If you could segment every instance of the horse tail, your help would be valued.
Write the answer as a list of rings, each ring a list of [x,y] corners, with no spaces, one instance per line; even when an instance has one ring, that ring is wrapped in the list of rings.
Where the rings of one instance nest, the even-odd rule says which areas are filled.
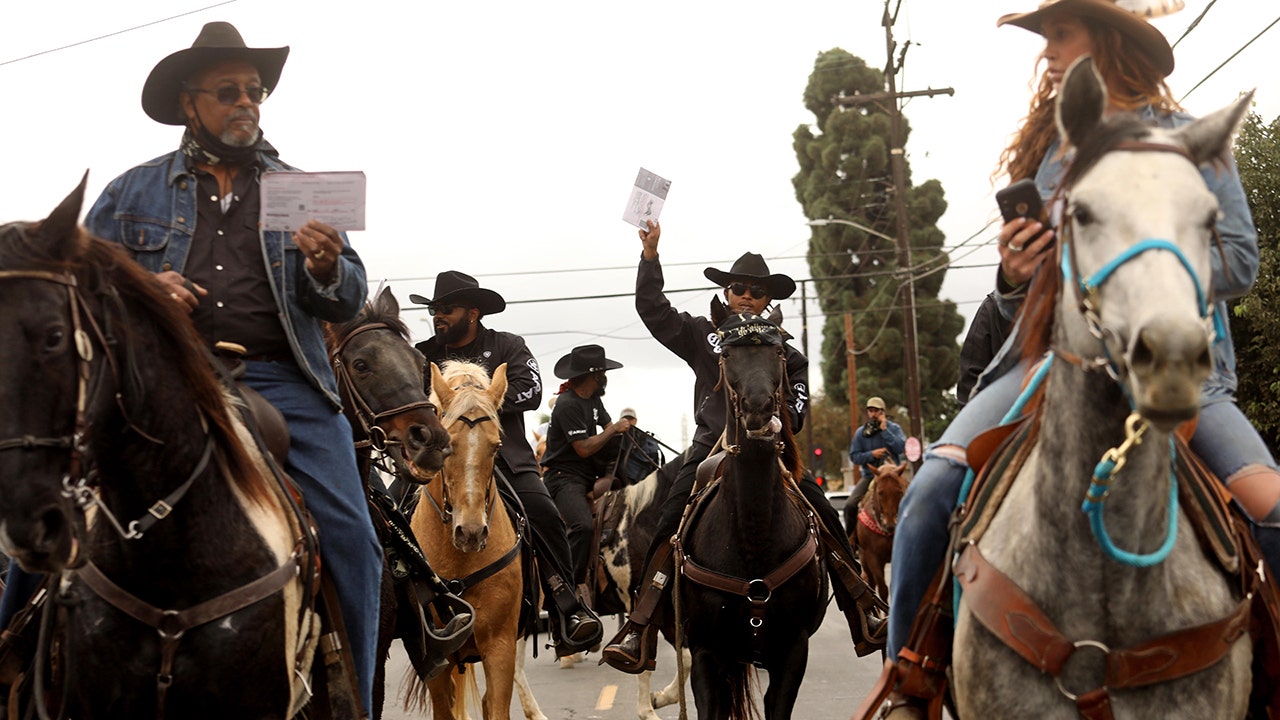
[[[477,679],[476,666],[467,664],[462,666],[462,670],[454,679],[453,685],[454,693],[454,701],[453,718],[465,718],[469,717],[467,710],[469,701],[476,707],[482,707],[482,701]]]
[[[731,704],[729,717],[747,720],[759,719],[759,714],[753,699],[758,681],[758,675],[756,670],[753,666],[746,664],[735,664],[727,673],[726,680],[729,686],[731,694]]]

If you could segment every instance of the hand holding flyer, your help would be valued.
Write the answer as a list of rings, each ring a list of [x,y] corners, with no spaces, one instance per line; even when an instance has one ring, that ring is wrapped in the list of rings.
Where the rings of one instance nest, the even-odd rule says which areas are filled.
[[[629,200],[622,216],[623,220],[643,230],[647,229],[646,221],[658,222],[671,182],[641,167],[639,171]]]
[[[366,190],[366,179],[363,171],[345,172],[273,172],[262,175],[260,222],[263,230],[293,232],[310,220],[321,221],[340,231],[364,230],[365,226]]]

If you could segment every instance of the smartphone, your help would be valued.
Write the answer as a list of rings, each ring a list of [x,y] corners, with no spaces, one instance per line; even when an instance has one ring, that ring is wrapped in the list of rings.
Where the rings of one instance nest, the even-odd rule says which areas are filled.
[[[1031,179],[1022,179],[996,192],[995,200],[1006,223],[1018,217],[1026,217],[1037,221],[1041,219],[1042,211],[1042,202],[1037,188]]]

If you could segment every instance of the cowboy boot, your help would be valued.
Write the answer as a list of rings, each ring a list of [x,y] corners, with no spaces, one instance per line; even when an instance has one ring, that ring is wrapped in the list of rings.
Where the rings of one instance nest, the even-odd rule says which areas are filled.
[[[894,691],[889,694],[886,704],[881,711],[880,716],[883,720],[926,720],[928,711],[928,703],[922,699],[913,697]]]
[[[619,632],[603,650],[601,662],[628,674],[638,674],[655,668],[657,625],[650,620],[656,620],[674,565],[672,544],[662,543],[656,551],[646,570],[645,581],[641,586],[628,621]]]

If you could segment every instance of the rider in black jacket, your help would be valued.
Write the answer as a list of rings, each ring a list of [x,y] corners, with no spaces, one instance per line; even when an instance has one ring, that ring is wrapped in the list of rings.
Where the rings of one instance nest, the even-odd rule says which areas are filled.
[[[664,280],[657,250],[661,227],[650,220],[648,230],[639,231],[644,246],[637,276],[636,309],[654,338],[686,362],[695,373],[694,404],[697,429],[682,466],[661,509],[658,527],[647,556],[645,578],[627,624],[602,652],[603,661],[624,672],[637,673],[652,668],[656,636],[652,622],[657,617],[672,568],[669,538],[676,532],[694,483],[698,463],[706,459],[725,429],[727,409],[723,393],[714,390],[719,381],[719,336],[709,319],[675,310],[663,292]],[[729,312],[762,315],[772,300],[788,298],[795,290],[795,282],[784,274],[771,274],[762,256],[747,252],[727,272],[708,267],[703,274],[722,288]],[[860,652],[883,643],[882,619],[863,614],[874,595],[855,572],[840,572],[834,583],[841,606],[849,617],[852,634]],[[828,553],[841,556],[846,571],[857,567],[838,515],[810,474],[806,472],[798,486],[819,516],[836,548],[827,548]],[[800,431],[808,405],[808,359],[790,344],[785,346],[788,383],[786,399],[793,431]]]
[[[437,277],[433,299],[411,294],[410,301],[427,305],[433,314],[436,336],[415,345],[428,361],[439,364],[453,359],[482,364],[491,374],[500,364],[507,363],[508,387],[500,413],[503,442],[494,468],[518,495],[531,529],[537,551],[544,590],[557,607],[551,623],[557,636],[556,654],[563,657],[596,646],[603,636],[600,621],[577,596],[572,579],[572,562],[566,527],[539,474],[538,464],[525,432],[524,412],[540,407],[543,389],[538,365],[521,336],[488,328],[481,323],[482,317],[504,311],[506,302],[497,292],[479,287],[475,278],[457,271],[444,271]]]

